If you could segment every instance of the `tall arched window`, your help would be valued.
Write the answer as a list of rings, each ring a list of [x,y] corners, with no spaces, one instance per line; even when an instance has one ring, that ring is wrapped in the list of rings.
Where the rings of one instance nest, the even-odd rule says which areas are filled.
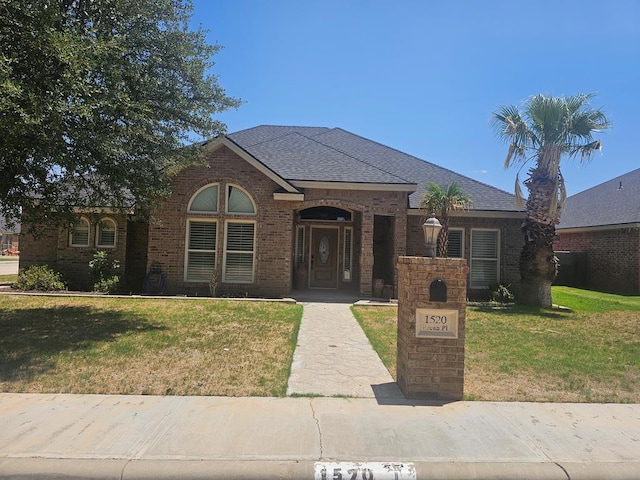
[[[254,201],[248,193],[240,187],[229,184],[222,190],[218,184],[212,184],[199,189],[189,201],[188,210],[186,241],[185,281],[200,282],[210,281],[218,264],[217,254],[221,249],[222,259],[222,283],[250,283],[254,282],[255,258],[255,220],[246,218],[248,216],[255,216],[256,209]],[[225,192],[224,202],[225,206],[224,213],[219,211],[219,193]],[[218,238],[224,239],[221,246],[218,242]]]
[[[117,226],[115,221],[110,218],[102,218],[98,223],[96,230],[96,247],[103,248],[115,248],[116,244],[116,238]]]
[[[88,219],[82,216],[71,228],[69,234],[69,242],[70,246],[77,247],[87,247],[89,243],[90,224]]]

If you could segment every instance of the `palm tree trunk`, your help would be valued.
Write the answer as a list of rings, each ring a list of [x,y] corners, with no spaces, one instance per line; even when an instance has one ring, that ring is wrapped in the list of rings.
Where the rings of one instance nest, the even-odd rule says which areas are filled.
[[[559,216],[559,211],[552,211],[550,207],[554,197],[557,198],[557,180],[549,177],[549,169],[538,167],[530,171],[530,175],[525,184],[529,190],[529,197],[527,201],[527,215],[522,228],[525,243],[520,258],[520,272],[522,282],[519,291],[519,303],[532,306],[547,307],[552,307],[551,286],[557,274],[558,262],[553,250],[553,243],[555,236],[555,226],[558,222]]]

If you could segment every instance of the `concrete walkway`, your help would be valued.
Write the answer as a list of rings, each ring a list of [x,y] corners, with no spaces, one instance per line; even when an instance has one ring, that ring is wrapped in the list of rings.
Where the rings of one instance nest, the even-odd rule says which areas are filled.
[[[315,394],[325,396],[344,396],[366,398],[403,398],[402,394],[366,337],[350,310],[350,305],[346,303],[303,303],[304,310],[286,395],[303,394]]]

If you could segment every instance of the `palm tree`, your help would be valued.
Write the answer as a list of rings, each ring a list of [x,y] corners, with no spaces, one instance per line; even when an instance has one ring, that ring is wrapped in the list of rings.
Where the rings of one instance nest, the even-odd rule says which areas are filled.
[[[593,134],[607,129],[610,125],[602,110],[590,108],[589,101],[594,95],[579,94],[569,97],[549,97],[542,95],[533,96],[523,105],[522,114],[516,106],[504,106],[494,113],[492,122],[500,139],[510,142],[504,168],[534,160],[524,184],[529,192],[526,204],[526,217],[522,228],[525,242],[520,258],[521,286],[519,290],[519,302],[528,305],[547,307],[552,306],[551,285],[557,274],[558,261],[553,250],[555,227],[559,222],[566,197],[565,183],[560,170],[560,162],[563,157],[578,158],[581,163],[586,163],[596,151],[601,149],[601,141],[593,139]],[[519,208],[523,207],[518,175],[516,175],[516,198]]]
[[[471,202],[470,198],[464,194],[462,190],[456,182],[455,182],[443,188],[433,183],[426,184],[427,190],[423,197],[421,206],[425,211],[427,215],[432,214],[436,216],[440,222],[442,226],[438,239],[438,256],[446,258],[448,254],[448,235],[449,215],[450,211],[465,209]]]

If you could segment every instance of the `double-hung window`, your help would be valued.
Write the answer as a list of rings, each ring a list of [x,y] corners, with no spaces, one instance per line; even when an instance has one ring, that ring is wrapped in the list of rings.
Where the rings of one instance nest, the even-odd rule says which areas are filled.
[[[116,224],[113,220],[108,218],[104,218],[99,221],[96,230],[96,246],[100,248],[115,248],[116,244],[116,233],[117,229]]]
[[[225,238],[223,272],[223,282],[244,283],[250,283],[254,282],[255,258],[255,243],[256,223],[253,218],[246,218],[255,216],[255,205],[252,199],[246,191],[235,185],[227,185],[226,208],[227,220],[225,224]]]
[[[218,192],[220,187],[216,184],[205,186],[196,192],[189,202],[188,211],[187,229],[185,269],[185,280],[196,282],[210,282],[216,268],[216,262],[218,230]]]

